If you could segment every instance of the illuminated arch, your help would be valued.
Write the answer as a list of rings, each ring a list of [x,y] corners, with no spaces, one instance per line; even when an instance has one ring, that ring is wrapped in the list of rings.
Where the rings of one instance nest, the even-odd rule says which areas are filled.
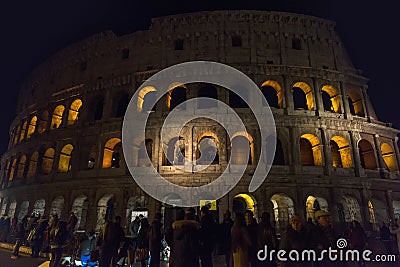
[[[332,160],[333,167],[342,168],[349,168],[353,167],[350,147],[346,139],[340,136],[334,136],[330,141],[331,148]]]
[[[179,136],[180,137],[174,137],[169,140],[168,144],[163,144],[163,149],[164,151],[163,156],[163,160],[162,162],[164,166],[180,165],[184,165],[185,159],[185,140],[183,137]],[[173,162],[169,162],[171,161],[168,159],[173,159]],[[166,150],[167,156],[165,153]]]
[[[137,104],[137,108],[138,112],[147,111],[153,110],[149,108],[151,106],[156,103],[149,103],[153,101],[149,100],[151,99],[147,99],[150,94],[148,93],[154,92],[154,94],[156,93],[156,89],[154,87],[150,86],[146,86],[139,91],[138,95]],[[154,107],[153,109],[156,107],[154,105]]]
[[[391,172],[396,172],[398,171],[398,167],[396,162],[396,158],[392,148],[388,143],[383,143],[381,146],[381,150],[383,159],[386,166],[386,169]]]
[[[344,196],[340,199],[339,200],[339,204],[341,205],[338,205],[339,211],[339,217],[342,222],[350,222],[354,220],[356,220],[361,223],[362,221],[361,211],[359,203],[356,198],[355,198],[351,196]]]
[[[177,82],[173,82],[168,88],[168,92],[166,96],[166,103],[168,110],[172,110],[177,106],[187,100],[187,96],[186,94],[187,88],[183,83]],[[182,110],[186,108],[185,104],[181,106]]]
[[[231,163],[234,164],[253,164],[255,157],[254,146],[254,142],[252,137],[249,133],[245,132],[237,132],[232,136],[231,141]],[[243,154],[248,150],[243,147],[248,146],[249,146],[249,155],[248,162],[244,162],[246,158],[247,156]]]
[[[348,92],[348,98],[350,110],[351,115],[355,115],[363,117],[365,116],[365,113],[363,104],[363,100],[362,95],[360,91],[355,89],[349,89]]]
[[[36,200],[33,207],[33,213],[35,213],[39,218],[42,215],[44,215],[46,202],[45,199],[38,199],[40,200]]]
[[[73,149],[73,146],[70,144],[66,144],[62,149],[60,153],[58,168],[58,172],[67,172],[71,170],[71,164],[70,162]]]
[[[15,177],[20,178],[24,177],[24,173],[26,164],[26,155],[23,155],[20,160],[18,166],[17,176]]]
[[[19,139],[21,130],[21,126],[19,124],[18,126],[14,136],[14,140],[13,143],[14,145],[17,144]]]
[[[31,118],[30,123],[28,129],[27,135],[27,139],[28,139],[34,134],[36,127],[37,120],[37,116],[35,116]]]
[[[102,168],[119,168],[120,164],[121,148],[121,139],[117,138],[111,138],[106,142],[103,153],[103,161]]]
[[[358,144],[360,157],[361,162],[361,166],[365,169],[377,170],[377,164],[375,154],[375,152],[370,142],[364,139],[361,139]]]
[[[62,119],[65,108],[63,105],[58,105],[54,110],[52,117],[51,125],[51,129],[55,129],[59,128],[62,122]]]
[[[98,215],[97,219],[96,230],[100,230],[106,220],[113,221],[114,217],[115,209],[114,211],[115,205],[115,196],[111,194],[107,194],[100,199],[98,203],[97,210],[97,215]]]
[[[219,146],[220,148],[219,140],[217,136],[214,132],[208,131],[201,133],[197,138],[196,160],[200,160],[197,164],[201,165],[203,161],[206,162],[213,164],[219,164]],[[205,155],[200,155],[202,150]],[[206,142],[206,138],[211,139]],[[204,140],[202,143],[203,138]],[[203,146],[205,147],[200,147]]]
[[[300,149],[301,165],[306,166],[322,166],[322,151],[319,139],[315,135],[311,134],[303,134],[300,139]]]
[[[292,86],[293,90],[297,89],[295,88],[300,88],[304,94],[306,101],[306,109],[311,110],[315,109],[314,108],[313,96],[311,87],[306,83],[304,82],[297,82]],[[294,98],[295,105],[295,109],[296,107],[296,100]],[[300,108],[302,107],[297,107]],[[293,93],[295,93],[294,91]]]
[[[63,209],[64,209],[64,197],[62,196],[58,196],[52,201],[51,206],[50,213],[51,215],[56,214],[58,215],[58,218],[61,218],[61,214]]]
[[[9,176],[9,180],[10,182],[13,181],[15,174],[16,167],[17,163],[17,159],[15,158],[12,163],[11,166]]]
[[[324,85],[321,90],[326,93],[329,97],[330,104],[328,107],[327,103],[324,102],[324,109],[327,110],[332,111],[336,113],[340,113],[341,100],[339,99],[341,98],[339,90],[334,87],[330,85]]]
[[[289,218],[294,215],[295,211],[294,209],[294,205],[293,201],[289,196],[284,193],[278,193],[273,195],[270,200],[273,204],[273,208],[275,221],[275,225],[276,229],[280,232],[282,232],[287,229],[286,228],[289,222]]]
[[[314,217],[315,211],[322,210],[329,211],[329,209],[328,204],[326,199],[320,197],[316,197],[311,195],[307,197],[306,202],[306,219],[311,218],[314,222],[315,220],[315,215]]]
[[[40,134],[46,131],[49,118],[49,112],[47,111],[43,111],[43,113],[42,113],[38,124],[38,128],[37,132]]]
[[[75,99],[70,106],[68,116],[68,126],[74,125],[77,121],[79,117],[79,109],[80,109],[82,105],[82,101],[79,99]]]
[[[22,126],[20,135],[19,142],[23,141],[24,140],[27,127],[27,122],[26,120],[23,124],[23,126]]]
[[[71,211],[75,213],[74,214],[78,219],[78,221],[76,225],[76,229],[83,230],[85,229],[86,224],[86,220],[88,209],[89,203],[88,199],[85,195],[81,195],[77,197],[76,197],[73,203]]]
[[[33,153],[30,160],[28,169],[27,174],[27,178],[31,178],[35,176],[36,174],[37,167],[39,154],[37,151]]]
[[[251,210],[256,218],[258,217],[257,215],[257,211],[256,207],[257,205],[254,197],[248,194],[242,193],[240,193],[235,196],[233,200],[233,207],[232,209],[234,213],[243,213],[247,210]]]
[[[43,156],[42,165],[42,166],[41,170],[43,174],[50,174],[52,170],[55,153],[55,150],[52,148],[48,148],[45,152]]]
[[[281,87],[278,82],[277,82],[273,80],[268,80],[264,82],[263,82],[261,86],[261,89],[264,96],[267,100],[270,106],[278,108],[283,108],[283,95]],[[270,87],[274,89],[275,89],[275,93],[277,100],[277,101],[276,105],[272,104],[275,102],[269,94],[268,95],[267,88]]]

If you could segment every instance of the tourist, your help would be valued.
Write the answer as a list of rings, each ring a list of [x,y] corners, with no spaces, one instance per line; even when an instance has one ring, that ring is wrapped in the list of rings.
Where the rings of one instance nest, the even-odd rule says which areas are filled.
[[[270,221],[270,213],[266,212],[263,212],[261,217],[261,221],[258,225],[257,230],[257,250],[255,251],[263,250],[266,245],[268,249],[268,251],[275,250],[278,248],[278,241],[276,236],[276,232]],[[271,267],[276,266],[275,259],[270,260],[269,256],[265,261],[259,261],[257,258],[257,266],[266,266]]]
[[[234,267],[250,267],[249,254],[249,249],[252,245],[249,233],[246,224],[245,218],[242,213],[238,213],[235,218],[233,226],[231,231],[232,243],[232,248]]]
[[[232,241],[231,234],[231,230],[234,222],[231,218],[231,214],[229,210],[226,210],[223,216],[223,220],[219,227],[220,231],[220,253],[222,253],[225,257],[225,263],[228,267],[232,266],[231,262],[233,261],[232,256],[231,245]]]
[[[249,249],[249,258],[252,265],[252,266],[256,266],[258,261],[257,258],[257,222],[252,211],[250,210],[246,210],[244,214],[247,228],[250,236],[251,241],[251,245]]]
[[[163,238],[161,231],[163,224],[161,223],[162,215],[161,213],[157,212],[153,221],[150,227],[149,228],[149,239],[150,261],[150,267],[159,267],[160,265],[160,257],[161,245],[161,241]]]

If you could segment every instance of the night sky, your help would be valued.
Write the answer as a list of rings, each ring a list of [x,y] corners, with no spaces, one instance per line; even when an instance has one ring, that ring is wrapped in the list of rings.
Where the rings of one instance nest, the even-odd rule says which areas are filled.
[[[2,124],[0,131],[0,155],[6,151],[8,142],[8,134],[10,123],[16,115],[17,95],[21,84],[33,68],[57,51],[68,45],[93,34],[106,30],[113,30],[117,35],[148,28],[151,17],[204,10],[239,9],[250,9],[284,11],[316,16],[337,21],[336,29],[342,39],[355,67],[362,70],[364,76],[370,79],[368,92],[378,117],[381,121],[393,123],[396,128],[400,129],[400,120],[399,111],[400,87],[398,87],[400,54],[398,39],[399,25],[398,14],[396,1],[322,0],[316,1],[300,0],[288,1],[280,0],[240,1],[236,0],[170,1],[119,1],[86,0],[74,1],[15,1],[2,2],[0,19],[1,39],[1,56],[0,61],[1,85],[0,89],[2,94],[0,110],[0,117]]]

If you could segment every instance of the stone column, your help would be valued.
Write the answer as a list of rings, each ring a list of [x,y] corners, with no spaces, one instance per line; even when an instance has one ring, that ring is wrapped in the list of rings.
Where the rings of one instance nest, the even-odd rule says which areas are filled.
[[[385,192],[386,202],[388,209],[389,213],[389,217],[393,220],[394,220],[394,211],[392,195],[392,190],[388,190],[386,191]]]
[[[399,140],[397,136],[392,140],[395,154],[397,166],[398,167],[398,171],[396,172],[400,172],[400,154],[398,144],[398,140]]]
[[[285,107],[285,114],[288,115],[294,110],[294,102],[293,97],[292,90],[293,89],[288,87],[290,83],[286,77],[284,77],[283,80],[283,85],[282,89],[284,94],[283,96],[285,99],[286,106]]]
[[[365,117],[369,119],[367,120],[370,120],[370,111],[368,105],[368,96],[366,92],[367,86],[363,86],[365,87],[362,87],[361,92],[362,90],[362,99],[363,107],[365,111]]]
[[[339,89],[341,92],[341,100],[343,108],[343,112],[345,116],[346,119],[350,118],[349,117],[350,114],[351,116],[349,104],[347,100],[347,91],[345,87],[344,88],[344,84],[341,80]]]
[[[360,206],[362,219],[364,223],[363,224],[365,228],[367,226],[367,222],[369,222],[369,209],[368,204],[369,194],[366,187],[364,185],[364,187],[360,193],[361,199],[361,204]]]
[[[353,164],[356,177],[357,176],[361,176],[361,172],[362,168],[360,162],[361,164],[361,161],[359,153],[359,149],[357,145],[356,139],[354,135],[354,132],[350,131],[349,132],[349,133],[351,144],[353,160]]]
[[[324,108],[323,103],[321,90],[319,89],[319,85],[317,80],[315,79],[313,79],[314,95],[315,104],[316,108],[316,115],[318,116],[322,113],[324,112]]]
[[[289,133],[291,146],[290,147],[290,153],[289,164],[290,166],[294,166],[294,170],[292,171],[296,172],[297,169],[300,168],[301,164],[301,158],[299,144],[299,140],[297,134],[297,132],[295,128],[291,126],[289,126]]]
[[[326,128],[325,126],[321,128],[320,129],[322,145],[323,161],[324,172],[326,175],[330,175],[332,171],[332,157],[331,157],[329,141],[326,136]]]
[[[384,177],[384,170],[386,169],[384,161],[383,162],[382,152],[380,148],[379,136],[380,135],[376,134],[374,136],[374,143],[375,149],[377,153],[376,154],[378,157],[378,169],[380,172],[383,179]]]

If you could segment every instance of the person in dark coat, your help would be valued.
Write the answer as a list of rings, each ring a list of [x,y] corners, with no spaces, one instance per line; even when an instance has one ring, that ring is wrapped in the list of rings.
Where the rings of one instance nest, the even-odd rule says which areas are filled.
[[[47,226],[48,228],[48,224],[49,220],[44,216],[41,216],[35,228],[35,232],[34,236],[30,241],[32,253],[31,254],[32,257],[37,258],[42,247],[45,239],[46,231]]]
[[[275,250],[278,248],[278,241],[276,236],[276,232],[270,221],[270,213],[264,211],[261,218],[261,222],[258,224],[257,229],[257,253],[259,250],[263,250],[266,245],[268,249],[268,251]],[[276,266],[275,259],[270,260],[269,256],[265,261],[259,261],[257,258],[257,266],[262,267],[260,266],[271,267]]]
[[[196,221],[195,215],[191,212],[187,212],[184,219],[179,219],[175,221],[172,225],[173,233],[173,238],[170,261],[170,267],[199,267],[199,262],[198,258],[199,254],[199,237],[200,223]]]
[[[209,211],[209,209],[206,205],[201,208],[201,217],[200,224],[201,222],[200,237],[200,251],[201,267],[213,267],[212,257],[212,253],[215,244],[217,232],[217,225]]]
[[[50,233],[50,242],[51,256],[50,267],[59,267],[61,266],[62,254],[63,247],[65,247],[70,237],[69,231],[67,229],[67,223],[64,221],[59,221],[56,227],[53,228]]]
[[[225,257],[225,262],[227,267],[231,267],[233,263],[231,247],[232,238],[231,237],[231,229],[233,225],[233,221],[231,218],[231,214],[229,210],[227,210],[224,214],[223,220],[220,225],[219,230],[220,228],[220,240],[219,240],[221,252]]]
[[[170,257],[169,262],[171,267],[173,266],[172,261],[173,263],[173,258],[175,254],[174,249],[174,232],[173,227],[172,227],[174,222],[172,222],[165,235],[166,242],[167,242],[170,247]],[[185,211],[182,209],[178,209],[176,215],[176,221],[184,220],[185,218]]]
[[[140,227],[138,235],[137,244],[137,248],[138,250],[142,250],[143,249],[148,251],[149,247],[149,237],[148,233],[149,227],[149,223],[147,218],[143,218],[140,222]],[[141,259],[141,267],[146,267],[147,265],[147,259],[143,259],[142,261]]]
[[[19,255],[19,249],[22,245],[25,237],[25,226],[22,221],[19,224],[18,223],[16,228],[15,235],[15,240],[16,238],[15,244],[13,248],[13,253],[11,257],[13,259],[17,259]]]
[[[257,256],[257,229],[258,227],[257,222],[252,211],[250,210],[246,210],[244,214],[247,227],[250,237],[251,241],[251,245],[249,248],[249,258],[252,266],[257,266],[257,261],[258,263]]]
[[[73,211],[72,213],[71,211],[70,216],[67,223],[67,229],[72,233],[74,230],[78,221],[78,219],[75,215]]]
[[[393,251],[391,243],[391,234],[389,228],[383,221],[382,224],[380,228],[380,239],[384,246],[386,250],[387,254],[393,254]]]
[[[125,236],[122,227],[120,226],[121,218],[120,216],[116,216],[116,222],[106,221],[102,228],[98,238],[97,243],[100,249],[100,253],[99,266],[102,267],[116,266],[116,262],[118,258],[118,249]]]
[[[114,239],[111,246],[112,246],[113,249],[112,254],[112,266],[115,267],[119,258],[118,257],[118,251],[121,246],[121,243],[125,241],[125,234],[123,229],[121,225],[121,220],[122,220],[121,216],[116,216],[115,219],[115,221],[113,225],[113,239]]]
[[[160,261],[161,241],[163,237],[163,236],[161,232],[161,227],[162,229],[163,224],[161,223],[162,215],[161,213],[156,213],[153,221],[149,228],[149,247],[151,259],[150,257],[150,267],[159,267],[160,265]]]

